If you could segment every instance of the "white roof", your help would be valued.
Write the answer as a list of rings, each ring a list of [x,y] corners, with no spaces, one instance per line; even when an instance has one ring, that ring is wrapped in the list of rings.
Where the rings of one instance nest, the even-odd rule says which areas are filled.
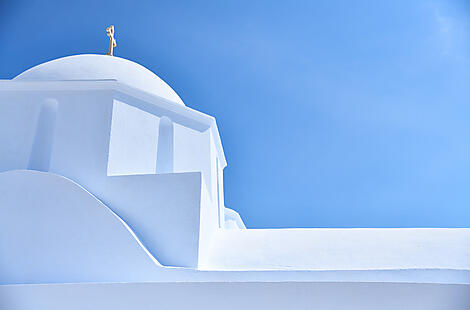
[[[410,270],[415,269],[438,270],[470,270],[470,250],[468,246],[470,238],[470,229],[432,228],[366,228],[344,229],[330,229],[324,228],[314,229],[297,228],[299,229],[267,229],[221,230],[214,237],[212,253],[204,269],[209,270],[390,270]]]
[[[16,76],[13,80],[22,81],[54,81],[77,80],[116,80],[137,89],[150,93],[179,104],[184,105],[181,99],[171,87],[151,71],[141,65],[129,60],[115,56],[88,54],[65,57],[53,60],[36,66]]]

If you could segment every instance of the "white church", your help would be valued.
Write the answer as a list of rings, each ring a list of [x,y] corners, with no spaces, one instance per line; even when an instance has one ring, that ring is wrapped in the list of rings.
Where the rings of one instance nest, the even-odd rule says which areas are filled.
[[[247,229],[238,213],[224,203],[223,171],[227,164],[215,119],[186,106],[170,86],[149,70],[134,62],[110,55],[77,55],[58,59],[38,65],[9,80],[0,80],[0,309],[40,310],[45,309],[342,309],[470,309],[470,229]]]

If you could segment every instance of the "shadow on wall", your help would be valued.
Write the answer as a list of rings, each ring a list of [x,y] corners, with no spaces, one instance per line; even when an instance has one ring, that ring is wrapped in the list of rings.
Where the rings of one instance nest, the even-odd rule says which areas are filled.
[[[174,147],[173,143],[174,139],[174,129],[173,122],[167,117],[165,116],[160,119],[158,139],[158,143],[156,161],[157,162],[156,169],[156,174],[163,173],[173,173],[173,158],[174,156],[173,151]]]
[[[30,156],[28,166],[28,170],[49,171],[49,167],[56,122],[58,105],[57,99],[48,98],[41,105],[37,120],[36,129],[34,137]]]

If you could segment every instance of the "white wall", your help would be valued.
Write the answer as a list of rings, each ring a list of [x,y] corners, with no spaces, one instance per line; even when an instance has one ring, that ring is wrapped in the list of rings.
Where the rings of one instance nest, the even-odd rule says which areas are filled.
[[[75,310],[98,310],[151,309],[223,309],[227,310],[294,309],[357,310],[394,310],[401,309],[424,310],[465,310],[470,308],[470,286],[465,285],[375,283],[304,283],[292,282],[270,283],[215,283],[211,282],[199,283],[191,282],[187,283],[133,283],[17,286],[0,286],[0,305],[2,309],[15,310],[57,310],[62,309]]]
[[[150,274],[155,274],[160,265],[147,252],[124,223],[104,205],[76,184],[65,178],[54,174],[24,170],[18,171],[0,172],[0,284],[31,283],[58,283],[92,281],[121,281],[125,279],[145,280]]]
[[[110,93],[88,93],[58,99],[60,104],[57,120],[56,133],[51,162],[51,171],[68,177],[77,182],[102,200],[131,226],[142,241],[162,264],[180,266],[195,266],[197,262],[197,245],[199,225],[200,175],[151,175],[107,176],[108,160],[108,149],[110,138],[113,100]]]
[[[174,125],[174,134],[175,138],[174,143],[174,172],[187,172],[198,171],[202,172],[207,190],[212,200],[214,192],[212,187],[215,181],[212,175],[210,142],[211,137],[209,129],[203,132],[197,131],[176,123]]]
[[[117,175],[148,174],[155,174],[156,170],[157,150],[160,118],[151,114],[117,100],[114,100],[112,112],[112,119],[107,172],[108,176]]]
[[[40,93],[35,92],[27,93],[13,91],[11,92],[0,92],[0,172],[15,169],[27,169],[30,159],[30,155],[35,135],[41,105],[47,98]]]
[[[209,198],[208,204],[217,211],[217,187],[216,149],[213,144],[210,130],[199,131],[174,123],[174,140],[164,144],[169,149],[164,152],[158,150],[161,117],[165,117],[164,110],[156,109],[156,115],[136,108],[138,100],[122,95],[120,100],[115,100],[116,92],[109,90],[88,90],[90,91],[30,92],[0,92],[0,171],[29,168],[53,172],[67,177],[76,182],[104,201],[132,227],[149,249],[163,264],[179,266],[194,267],[198,265],[198,255],[201,207],[201,186],[206,187]],[[157,176],[155,172],[165,173],[172,172],[201,172],[204,176],[204,182],[198,173],[169,176]],[[173,164],[164,159],[173,154]],[[43,109],[49,106],[52,99],[54,109]]]
[[[470,270],[470,229],[421,228],[411,229],[386,229],[382,228],[364,229],[313,229],[266,229],[222,230],[217,233],[211,255],[211,260],[205,268],[221,270],[264,270],[268,269],[277,270],[370,270],[441,269]]]
[[[198,264],[198,268],[205,266],[210,259],[212,245],[214,238],[216,234],[219,231],[218,212],[217,200],[212,200],[205,186],[203,186],[202,189],[201,203],[200,214],[200,226],[199,241]]]

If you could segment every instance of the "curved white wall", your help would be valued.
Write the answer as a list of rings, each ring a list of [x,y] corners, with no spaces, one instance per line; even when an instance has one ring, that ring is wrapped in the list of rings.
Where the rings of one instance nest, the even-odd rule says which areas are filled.
[[[151,257],[120,218],[85,190],[66,178],[48,173],[24,170],[0,173],[0,284],[29,283],[90,282],[122,281],[127,279],[136,281],[148,279],[148,275],[159,271],[159,263]]]

